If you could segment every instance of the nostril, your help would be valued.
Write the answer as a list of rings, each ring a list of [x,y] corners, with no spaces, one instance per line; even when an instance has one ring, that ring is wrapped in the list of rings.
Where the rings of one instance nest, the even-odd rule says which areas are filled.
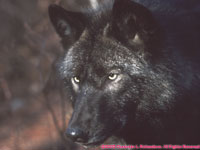
[[[75,142],[78,142],[83,143],[87,141],[87,135],[81,130],[77,128],[68,128],[65,134],[65,135]]]

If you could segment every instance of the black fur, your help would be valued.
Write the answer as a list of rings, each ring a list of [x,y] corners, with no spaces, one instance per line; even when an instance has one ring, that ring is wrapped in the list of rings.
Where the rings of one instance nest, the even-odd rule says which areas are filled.
[[[74,109],[73,114],[67,129],[78,129],[82,134],[81,140],[75,139],[76,142],[80,142],[86,145],[97,145],[103,143],[108,137],[115,136],[123,139],[130,144],[194,144],[199,142],[200,134],[200,91],[199,30],[200,25],[198,21],[195,17],[199,18],[199,11],[192,15],[184,15],[176,13],[164,13],[163,8],[151,8],[151,11],[142,5],[129,0],[111,0],[96,10],[90,10],[78,13],[70,12],[56,5],[51,5],[49,8],[50,19],[56,30],[62,39],[62,43],[66,51],[65,55],[58,61],[58,70],[66,86],[66,90],[72,101]],[[150,7],[149,0],[138,1]],[[190,27],[185,24],[189,22]],[[181,18],[185,16],[185,21]],[[117,77],[113,81],[112,78]],[[154,0],[155,3],[159,1]],[[192,28],[194,26],[199,28]]]

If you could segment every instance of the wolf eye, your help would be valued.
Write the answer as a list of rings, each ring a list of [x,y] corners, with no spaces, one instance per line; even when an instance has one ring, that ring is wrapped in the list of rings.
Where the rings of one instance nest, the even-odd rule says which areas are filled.
[[[80,81],[79,77],[75,76],[74,78],[73,76],[73,79],[75,83],[80,83]]]
[[[112,73],[107,77],[111,80],[116,80],[118,76],[117,74]]]

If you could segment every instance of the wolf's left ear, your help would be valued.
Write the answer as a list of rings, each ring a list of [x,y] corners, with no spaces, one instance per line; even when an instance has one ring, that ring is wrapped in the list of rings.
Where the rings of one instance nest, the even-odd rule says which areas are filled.
[[[82,13],[75,12],[71,12],[66,10],[58,5],[53,4],[49,6],[49,14],[50,20],[52,23],[55,29],[61,38],[64,39],[64,38],[68,40],[69,44],[78,39],[83,31],[85,27],[84,17]]]
[[[114,2],[112,14],[113,18],[112,23],[112,29],[115,37],[121,41],[127,42],[126,41],[132,42],[138,44],[145,42],[145,45],[149,45],[148,44],[152,39],[158,28],[158,26],[149,10],[143,6],[130,0],[115,0]]]

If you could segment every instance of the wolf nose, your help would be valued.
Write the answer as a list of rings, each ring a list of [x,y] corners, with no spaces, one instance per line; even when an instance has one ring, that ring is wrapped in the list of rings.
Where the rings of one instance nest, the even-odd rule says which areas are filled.
[[[77,128],[68,128],[65,134],[65,135],[75,142],[84,143],[87,141],[87,135],[81,130]]]

